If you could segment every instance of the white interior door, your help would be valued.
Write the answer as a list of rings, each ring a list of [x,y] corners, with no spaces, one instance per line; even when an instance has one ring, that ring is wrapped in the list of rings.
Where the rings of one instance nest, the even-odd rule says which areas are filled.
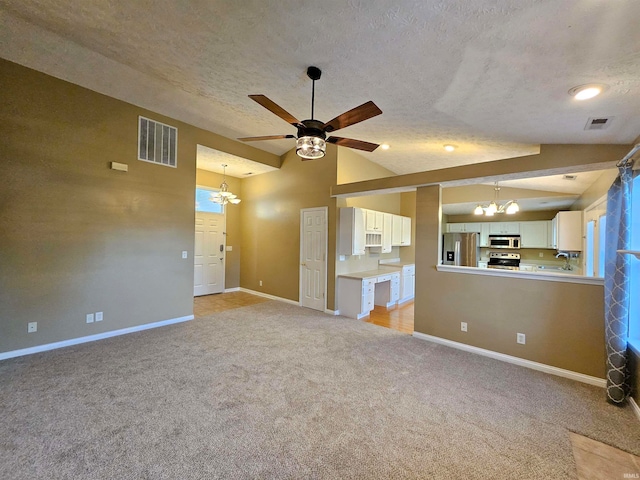
[[[301,210],[301,238],[300,261],[300,302],[301,306],[322,311],[326,310],[326,274],[327,268],[326,264],[327,244],[327,207]]]
[[[224,215],[200,212],[196,212],[195,229],[194,260],[194,296],[198,296],[224,292],[224,256],[225,250],[224,227]]]

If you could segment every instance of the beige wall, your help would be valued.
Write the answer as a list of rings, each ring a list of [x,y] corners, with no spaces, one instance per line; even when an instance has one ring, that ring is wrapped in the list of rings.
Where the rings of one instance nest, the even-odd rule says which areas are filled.
[[[225,289],[236,288],[240,286],[240,269],[241,247],[241,217],[240,213],[243,204],[242,203],[235,205],[227,205],[225,214],[226,226],[225,228],[226,236],[225,240],[227,248],[232,246],[232,250],[225,253]],[[196,170],[196,181],[197,185],[218,189],[224,178],[222,174],[199,169]],[[242,179],[227,176],[226,181],[229,186],[229,190],[243,200],[242,189]]]
[[[606,171],[585,191],[571,207],[572,210],[584,210],[602,197],[606,195],[611,185],[618,175],[618,169],[614,168]]]
[[[193,270],[195,162],[197,143],[279,167],[278,157],[165,117],[0,59],[0,152],[4,180],[0,195],[0,353],[190,315],[193,311]],[[178,127],[178,167],[170,168],[136,160],[139,114]],[[104,311],[104,322],[85,324],[85,314]],[[111,161],[126,163],[130,170],[126,173],[108,169]],[[27,335],[27,322],[38,321],[38,331]],[[188,251],[189,259],[181,259],[182,250]]]
[[[603,287],[599,286],[440,272],[435,269],[438,261],[440,210],[440,186],[418,188],[416,204],[417,223],[416,228],[416,274],[415,331],[538,362],[602,378],[604,374]],[[516,333],[526,333],[527,345],[521,345],[516,343]],[[468,322],[468,333],[460,332],[460,321]]]
[[[335,285],[336,203],[329,195],[330,187],[336,183],[337,147],[328,144],[326,157],[318,160],[301,161],[293,149],[283,156],[281,170],[243,179],[241,258],[240,282],[242,287],[287,299],[299,301],[300,209],[328,206],[328,261],[327,304],[329,309],[333,309]],[[264,285],[259,285],[261,279]]]

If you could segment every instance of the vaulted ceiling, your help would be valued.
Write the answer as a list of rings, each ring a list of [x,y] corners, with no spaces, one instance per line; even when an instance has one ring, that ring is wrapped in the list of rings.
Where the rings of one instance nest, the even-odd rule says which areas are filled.
[[[101,0],[0,0],[0,56],[86,87],[230,137],[295,133],[295,129],[248,98],[247,94],[264,94],[301,120],[310,117],[311,82],[304,74],[308,65],[317,65],[324,73],[316,85],[316,117],[324,121],[372,99],[384,114],[340,131],[343,136],[390,145],[390,150],[361,154],[398,174],[402,174],[537,153],[540,143],[631,143],[640,133],[640,2],[633,0],[602,1],[592,0],[347,0],[304,1],[290,0],[236,0],[173,2],[105,2]],[[591,83],[606,84],[605,93],[581,103],[567,93],[573,86]],[[280,155],[293,147],[293,139],[256,142],[253,146]],[[584,130],[589,117],[614,117],[607,129],[594,131]],[[459,147],[451,154],[442,149],[445,143]]]

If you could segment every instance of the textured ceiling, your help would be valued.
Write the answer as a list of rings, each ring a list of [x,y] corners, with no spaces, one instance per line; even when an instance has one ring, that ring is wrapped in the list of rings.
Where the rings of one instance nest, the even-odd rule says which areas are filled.
[[[263,93],[301,120],[309,117],[311,83],[304,73],[308,65],[318,65],[324,72],[316,87],[316,117],[324,121],[372,99],[385,114],[340,131],[342,136],[391,145],[390,150],[361,154],[399,174],[537,153],[540,143],[631,143],[640,133],[640,30],[640,1],[546,0],[347,0],[304,1],[294,0],[232,0],[153,3],[93,0],[0,0],[0,55],[15,62],[230,137],[296,133],[292,127],[246,97],[250,94]],[[566,93],[572,86],[591,82],[606,83],[610,88],[598,98],[579,103]],[[257,147],[280,155],[293,147],[293,139],[252,143]],[[583,131],[588,117],[615,116],[611,126],[603,131]],[[448,142],[460,147],[454,153],[445,153],[441,146]]]

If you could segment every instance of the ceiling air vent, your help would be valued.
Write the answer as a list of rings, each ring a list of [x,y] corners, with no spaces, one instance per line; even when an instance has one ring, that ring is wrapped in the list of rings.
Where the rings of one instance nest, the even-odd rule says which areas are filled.
[[[139,119],[139,126],[138,159],[145,161],[172,167],[177,167],[177,128],[140,116]]]
[[[604,130],[608,128],[612,121],[614,117],[589,117],[584,130]]]
[[[573,175],[565,174],[567,175],[563,175],[563,179],[566,180],[573,181],[577,179],[577,175]]]

